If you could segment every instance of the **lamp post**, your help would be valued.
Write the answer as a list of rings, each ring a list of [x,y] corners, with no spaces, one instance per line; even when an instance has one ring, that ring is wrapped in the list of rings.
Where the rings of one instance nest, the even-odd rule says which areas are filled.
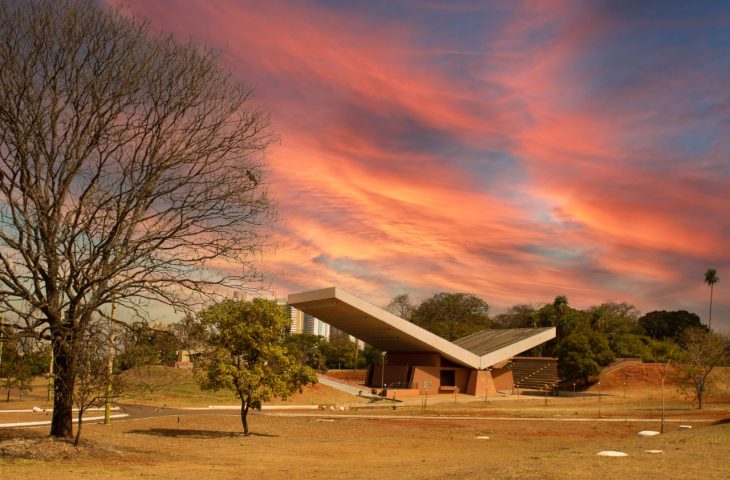
[[[386,352],[384,351],[382,352],[381,353],[381,388],[385,388],[384,380],[384,376],[385,362]]]
[[[665,379],[669,366],[671,362],[671,357],[670,358],[664,368],[661,374],[661,402],[662,400],[661,418],[660,433],[664,433],[665,408]],[[670,356],[672,353],[670,351]]]

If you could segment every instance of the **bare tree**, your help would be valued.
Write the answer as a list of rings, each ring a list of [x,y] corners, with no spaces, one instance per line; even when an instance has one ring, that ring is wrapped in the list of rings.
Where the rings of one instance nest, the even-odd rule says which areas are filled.
[[[187,44],[183,46],[170,37],[151,33],[146,24],[101,7],[90,0],[0,0],[0,293],[0,306],[24,319],[24,328],[51,340],[54,356],[54,407],[51,436],[72,437],[72,393],[83,336],[94,315],[115,299],[118,304],[141,312],[151,299],[184,309],[219,287],[246,288],[257,275],[248,264],[263,242],[259,227],[272,219],[273,212],[264,183],[263,151],[272,140],[268,117],[251,106],[250,92],[219,67],[215,53]],[[209,269],[213,261],[231,268]]]
[[[409,293],[403,293],[395,296],[385,308],[385,310],[404,319],[409,320],[416,307],[411,303]]]
[[[110,356],[114,354],[110,347],[112,341],[110,328],[104,328],[103,323],[96,319],[89,326],[84,334],[83,348],[78,352],[77,363],[77,374],[73,394],[73,400],[77,410],[77,428],[73,444],[77,446],[81,437],[84,414],[91,408],[104,406],[107,401],[120,395],[123,389],[121,377],[115,373],[114,369],[109,367]]]
[[[702,409],[704,400],[712,385],[711,373],[715,367],[723,364],[726,359],[730,358],[730,343],[725,335],[699,328],[687,328],[681,338],[682,349],[681,356],[682,364],[677,367],[677,372],[680,389],[691,392],[697,401],[698,409]]]

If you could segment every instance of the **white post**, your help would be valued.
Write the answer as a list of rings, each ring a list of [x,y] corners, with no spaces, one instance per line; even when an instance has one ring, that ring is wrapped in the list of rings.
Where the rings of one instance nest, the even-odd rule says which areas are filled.
[[[105,407],[104,424],[109,426],[111,415],[112,378],[113,372],[114,350],[114,327],[113,323],[115,319],[116,306],[114,298],[112,297],[111,315],[109,321],[109,338],[108,361],[108,379],[105,402]]]

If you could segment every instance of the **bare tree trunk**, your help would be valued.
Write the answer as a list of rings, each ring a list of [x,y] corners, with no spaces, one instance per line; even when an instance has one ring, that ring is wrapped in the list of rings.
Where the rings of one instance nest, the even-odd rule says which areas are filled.
[[[696,390],[696,394],[698,402],[698,409],[702,409],[703,407],[703,401],[705,386],[705,378],[701,377],[697,378]]]
[[[82,424],[82,419],[84,411],[84,409],[80,408],[78,412],[78,420],[77,431],[74,440],[74,446],[77,447],[81,436]]]
[[[68,342],[57,342],[53,341],[54,359],[54,394],[53,411],[50,435],[55,437],[64,438],[73,438],[72,426],[73,388],[75,380],[75,370],[70,353],[66,350],[73,348]]]
[[[249,410],[249,406],[250,404],[248,400],[244,401],[242,401],[241,410],[241,419],[243,428],[244,436],[248,436],[249,432],[247,420],[247,415]]]

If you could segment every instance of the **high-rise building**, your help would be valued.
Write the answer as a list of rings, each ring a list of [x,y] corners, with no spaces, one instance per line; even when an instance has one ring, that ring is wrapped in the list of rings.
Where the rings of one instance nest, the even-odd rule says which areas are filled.
[[[329,339],[330,337],[330,326],[326,323],[313,316],[306,314],[291,306],[287,306],[291,320],[291,324],[288,333],[291,334],[296,334],[307,333],[317,335]]]
[[[291,321],[290,328],[288,332],[290,334],[300,334],[304,332],[304,313],[297,309],[291,306],[287,306],[290,316]]]

